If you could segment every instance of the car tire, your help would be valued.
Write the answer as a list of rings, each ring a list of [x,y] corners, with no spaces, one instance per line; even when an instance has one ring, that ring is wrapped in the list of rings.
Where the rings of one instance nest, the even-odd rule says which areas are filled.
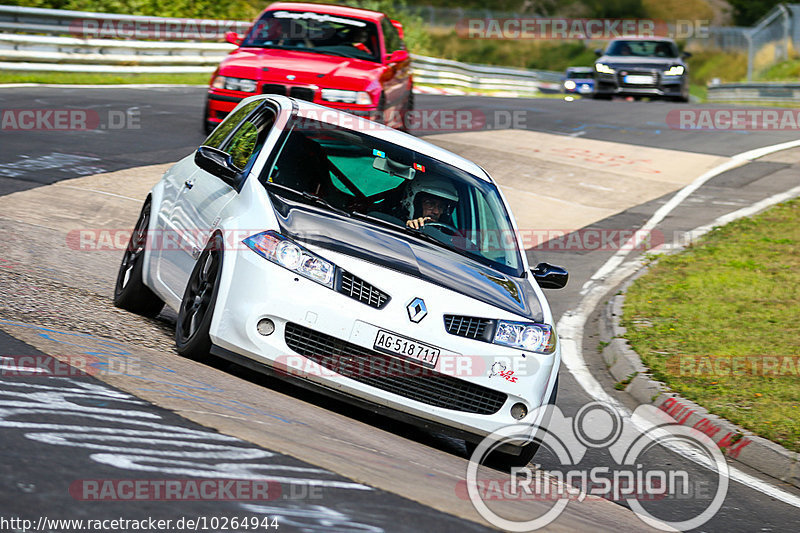
[[[144,204],[120,264],[116,281],[113,301],[115,306],[147,317],[154,317],[160,312],[164,305],[163,301],[148,287],[144,284],[143,275],[144,254],[146,249],[151,207],[149,197]]]
[[[199,257],[190,275],[181,303],[176,324],[175,340],[178,353],[185,357],[198,360],[206,358],[209,354],[212,345],[209,334],[210,327],[213,316],[221,278],[223,254],[223,243],[220,234],[215,234]]]
[[[406,104],[401,115],[401,119],[402,123],[398,129],[408,134],[409,130],[408,125],[409,118],[409,114],[413,112],[415,107],[415,97],[412,89],[409,93]]]
[[[595,100],[611,100],[612,96],[611,95],[601,94],[593,94],[592,97]]]
[[[386,115],[386,99],[384,94],[382,93],[380,97],[378,105],[375,111],[375,116],[374,121],[381,124],[385,124],[386,120],[385,113]]]
[[[206,135],[210,135],[214,130],[217,125],[208,120],[210,110],[209,109],[209,104],[207,99],[204,109],[203,120],[203,130]]]
[[[482,462],[484,465],[506,471],[513,467],[523,467],[530,463],[542,443],[535,438],[533,441],[521,447],[518,454],[494,451],[487,455]],[[551,395],[547,403],[550,405],[555,405],[559,383],[558,375],[557,377]],[[478,444],[469,441],[465,441],[468,459],[471,457]],[[549,420],[549,413],[547,414],[548,419],[543,421],[544,428]]]

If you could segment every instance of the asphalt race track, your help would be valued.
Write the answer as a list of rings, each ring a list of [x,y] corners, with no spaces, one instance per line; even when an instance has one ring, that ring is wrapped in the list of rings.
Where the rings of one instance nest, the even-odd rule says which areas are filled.
[[[203,87],[151,88],[0,87],[0,109],[78,110],[93,118],[91,130],[70,131],[0,129],[0,353],[7,371],[17,360],[34,361],[51,372],[4,372],[0,379],[0,437],[6,460],[0,463],[0,530],[12,530],[1,519],[21,518],[55,532],[71,529],[38,523],[41,518],[101,519],[188,518],[278,517],[279,531],[476,531],[492,528],[458,490],[468,465],[462,442],[390,421],[371,413],[217,360],[194,362],[178,357],[171,348],[174,313],[166,311],[153,321],[131,316],[111,307],[112,288],[121,251],[88,253],[70,245],[69,232],[79,228],[129,229],[148,189],[170,163],[190,154],[202,141]],[[667,124],[669,111],[714,107],[647,102],[416,96],[420,126],[415,133],[478,162],[495,176],[512,204],[521,230],[536,232],[590,228],[613,232],[638,229],[679,190],[700,175],[750,150],[796,140],[796,131],[719,132],[674,130]],[[799,185],[800,149],[793,148],[738,165],[709,179],[656,225],[666,243],[725,214]],[[699,531],[783,531],[800,520],[800,491],[732,462],[735,472],[717,513]],[[157,499],[89,501],[79,493],[90,481],[173,480],[186,486],[197,480],[235,480],[249,488],[264,477],[280,482],[270,501],[161,501]],[[571,316],[582,300],[584,286],[617,249],[543,245],[528,252],[532,263],[545,261],[564,266],[571,274],[567,289],[547,292],[556,320]],[[708,506],[718,481],[712,472],[659,445],[640,458],[644,469],[681,469],[689,473],[695,490],[682,500],[655,499],[644,506],[658,521],[681,522]],[[636,517],[625,499],[591,497],[571,503],[549,529],[639,531],[650,527]],[[596,316],[591,315],[582,331],[582,359],[607,394],[632,410],[637,407],[628,395],[617,391],[597,352]],[[563,364],[557,406],[570,418],[595,399]],[[607,450],[597,447],[568,467],[546,452],[533,460],[542,470],[586,469],[611,462]],[[93,376],[65,373],[58,361],[74,362],[77,355],[108,361],[109,371]],[[542,514],[548,502],[497,502],[497,511],[518,521]],[[467,127],[453,128],[452,117],[463,119]],[[217,520],[212,529],[226,530]]]

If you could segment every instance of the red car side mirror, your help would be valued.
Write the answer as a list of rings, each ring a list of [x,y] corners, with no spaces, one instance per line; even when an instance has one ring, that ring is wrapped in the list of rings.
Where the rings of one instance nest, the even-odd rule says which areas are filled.
[[[230,31],[225,33],[225,40],[229,43],[238,46],[240,45],[244,37],[243,35],[233,31]]]
[[[398,63],[406,61],[409,57],[409,54],[407,50],[397,50],[392,53],[386,55],[386,63]]]

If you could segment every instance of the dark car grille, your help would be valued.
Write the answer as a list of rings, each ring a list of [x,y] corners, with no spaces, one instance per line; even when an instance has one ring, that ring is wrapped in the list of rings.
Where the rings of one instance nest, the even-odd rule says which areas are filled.
[[[287,91],[285,86],[276,84],[266,84],[262,86],[262,94],[273,94],[286,95]]]
[[[292,350],[328,369],[367,385],[436,407],[478,414],[493,414],[500,410],[507,398],[506,394],[421,367],[399,358],[377,352],[292,323],[287,323],[285,329],[285,341]],[[406,370],[398,373],[398,368]]]
[[[389,300],[390,296],[372,285],[346,271],[342,271],[341,280],[337,288],[337,291],[361,302],[379,309],[383,308]]]
[[[287,86],[279,84],[264,84],[262,87],[262,94],[277,94],[287,96],[287,95],[298,99],[309,101],[313,101],[315,93],[314,89],[307,87]]]
[[[445,326],[448,333],[468,338],[489,341],[489,339],[494,321],[490,319],[457,315],[444,315]]]
[[[314,97],[314,90],[310,88],[300,87],[291,87],[289,92],[289,96],[302,100],[313,101]]]

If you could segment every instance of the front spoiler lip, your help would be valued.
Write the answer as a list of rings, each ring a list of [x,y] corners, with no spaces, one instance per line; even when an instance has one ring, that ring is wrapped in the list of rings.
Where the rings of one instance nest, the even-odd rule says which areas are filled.
[[[340,390],[332,389],[321,384],[298,376],[278,372],[268,365],[213,344],[210,350],[211,354],[254,371],[265,374],[296,386],[322,394],[326,396],[366,410],[374,414],[381,415],[431,431],[442,433],[451,437],[468,441],[477,444],[489,434],[484,433],[478,434],[427,419],[372,402]],[[503,444],[497,448],[500,452],[513,453],[519,452],[518,448],[509,444]]]
[[[673,91],[660,88],[620,88],[618,87],[613,90],[596,90],[594,94],[620,96],[626,96],[630,95],[633,96],[640,95],[645,96],[649,95],[660,96],[681,96],[680,85],[676,85],[676,90]]]

